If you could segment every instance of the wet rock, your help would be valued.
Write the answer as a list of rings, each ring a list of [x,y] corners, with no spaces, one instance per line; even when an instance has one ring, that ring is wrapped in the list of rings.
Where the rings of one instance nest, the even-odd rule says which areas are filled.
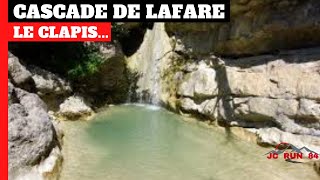
[[[60,103],[60,108],[57,114],[60,119],[67,120],[72,120],[85,119],[92,115],[94,112],[83,98],[84,97],[76,96],[71,96],[65,100],[61,105]]]

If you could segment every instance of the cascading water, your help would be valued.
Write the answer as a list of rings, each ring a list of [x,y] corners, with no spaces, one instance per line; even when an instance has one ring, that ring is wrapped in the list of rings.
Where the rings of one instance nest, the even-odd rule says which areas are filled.
[[[137,82],[137,86],[136,93],[138,95],[138,99],[139,103],[150,103],[156,105],[160,103],[161,97],[161,83],[162,59],[168,55],[168,53],[172,51],[172,47],[170,45],[170,40],[165,30],[164,23],[154,23],[153,28],[150,30],[148,29],[145,34],[144,39],[139,49],[135,54],[128,58],[128,63],[129,69],[133,70],[138,72],[139,78]]]

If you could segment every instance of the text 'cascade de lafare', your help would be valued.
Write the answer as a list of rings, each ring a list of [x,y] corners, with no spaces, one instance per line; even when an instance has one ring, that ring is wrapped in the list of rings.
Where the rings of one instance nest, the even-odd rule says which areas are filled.
[[[98,19],[138,19],[142,18],[147,19],[225,19],[225,4],[196,4],[198,5],[190,4],[161,4],[160,7],[155,8],[155,4],[146,4],[142,5],[138,4],[114,4],[110,5],[106,4],[79,4],[81,5],[73,4],[66,5],[62,4],[53,5],[49,4],[44,4],[40,5],[34,4],[27,5],[23,4],[18,4],[14,6],[13,11],[15,18],[20,19],[49,19],[53,18],[60,19],[89,19],[93,18]],[[112,7],[112,14],[108,14],[108,9]],[[141,15],[143,11],[145,14]]]

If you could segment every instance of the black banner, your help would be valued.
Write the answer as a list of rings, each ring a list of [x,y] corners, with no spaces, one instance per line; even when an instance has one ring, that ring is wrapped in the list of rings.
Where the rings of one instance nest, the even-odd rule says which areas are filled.
[[[162,0],[161,3],[144,0],[137,1],[113,0],[96,0],[93,2],[92,0],[54,1],[46,1],[46,3],[39,3],[39,0],[16,0],[12,1],[9,1],[9,22],[92,22],[173,22],[228,22],[230,19],[230,0],[197,0],[196,2],[191,0]]]

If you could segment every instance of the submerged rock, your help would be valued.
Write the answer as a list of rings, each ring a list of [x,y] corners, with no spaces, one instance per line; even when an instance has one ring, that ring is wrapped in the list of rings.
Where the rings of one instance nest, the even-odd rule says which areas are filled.
[[[72,120],[85,119],[92,115],[93,115],[94,112],[87,103],[84,99],[83,97],[77,96],[71,96],[68,98],[61,104],[60,105],[59,111],[57,113],[59,119],[68,120]]]

